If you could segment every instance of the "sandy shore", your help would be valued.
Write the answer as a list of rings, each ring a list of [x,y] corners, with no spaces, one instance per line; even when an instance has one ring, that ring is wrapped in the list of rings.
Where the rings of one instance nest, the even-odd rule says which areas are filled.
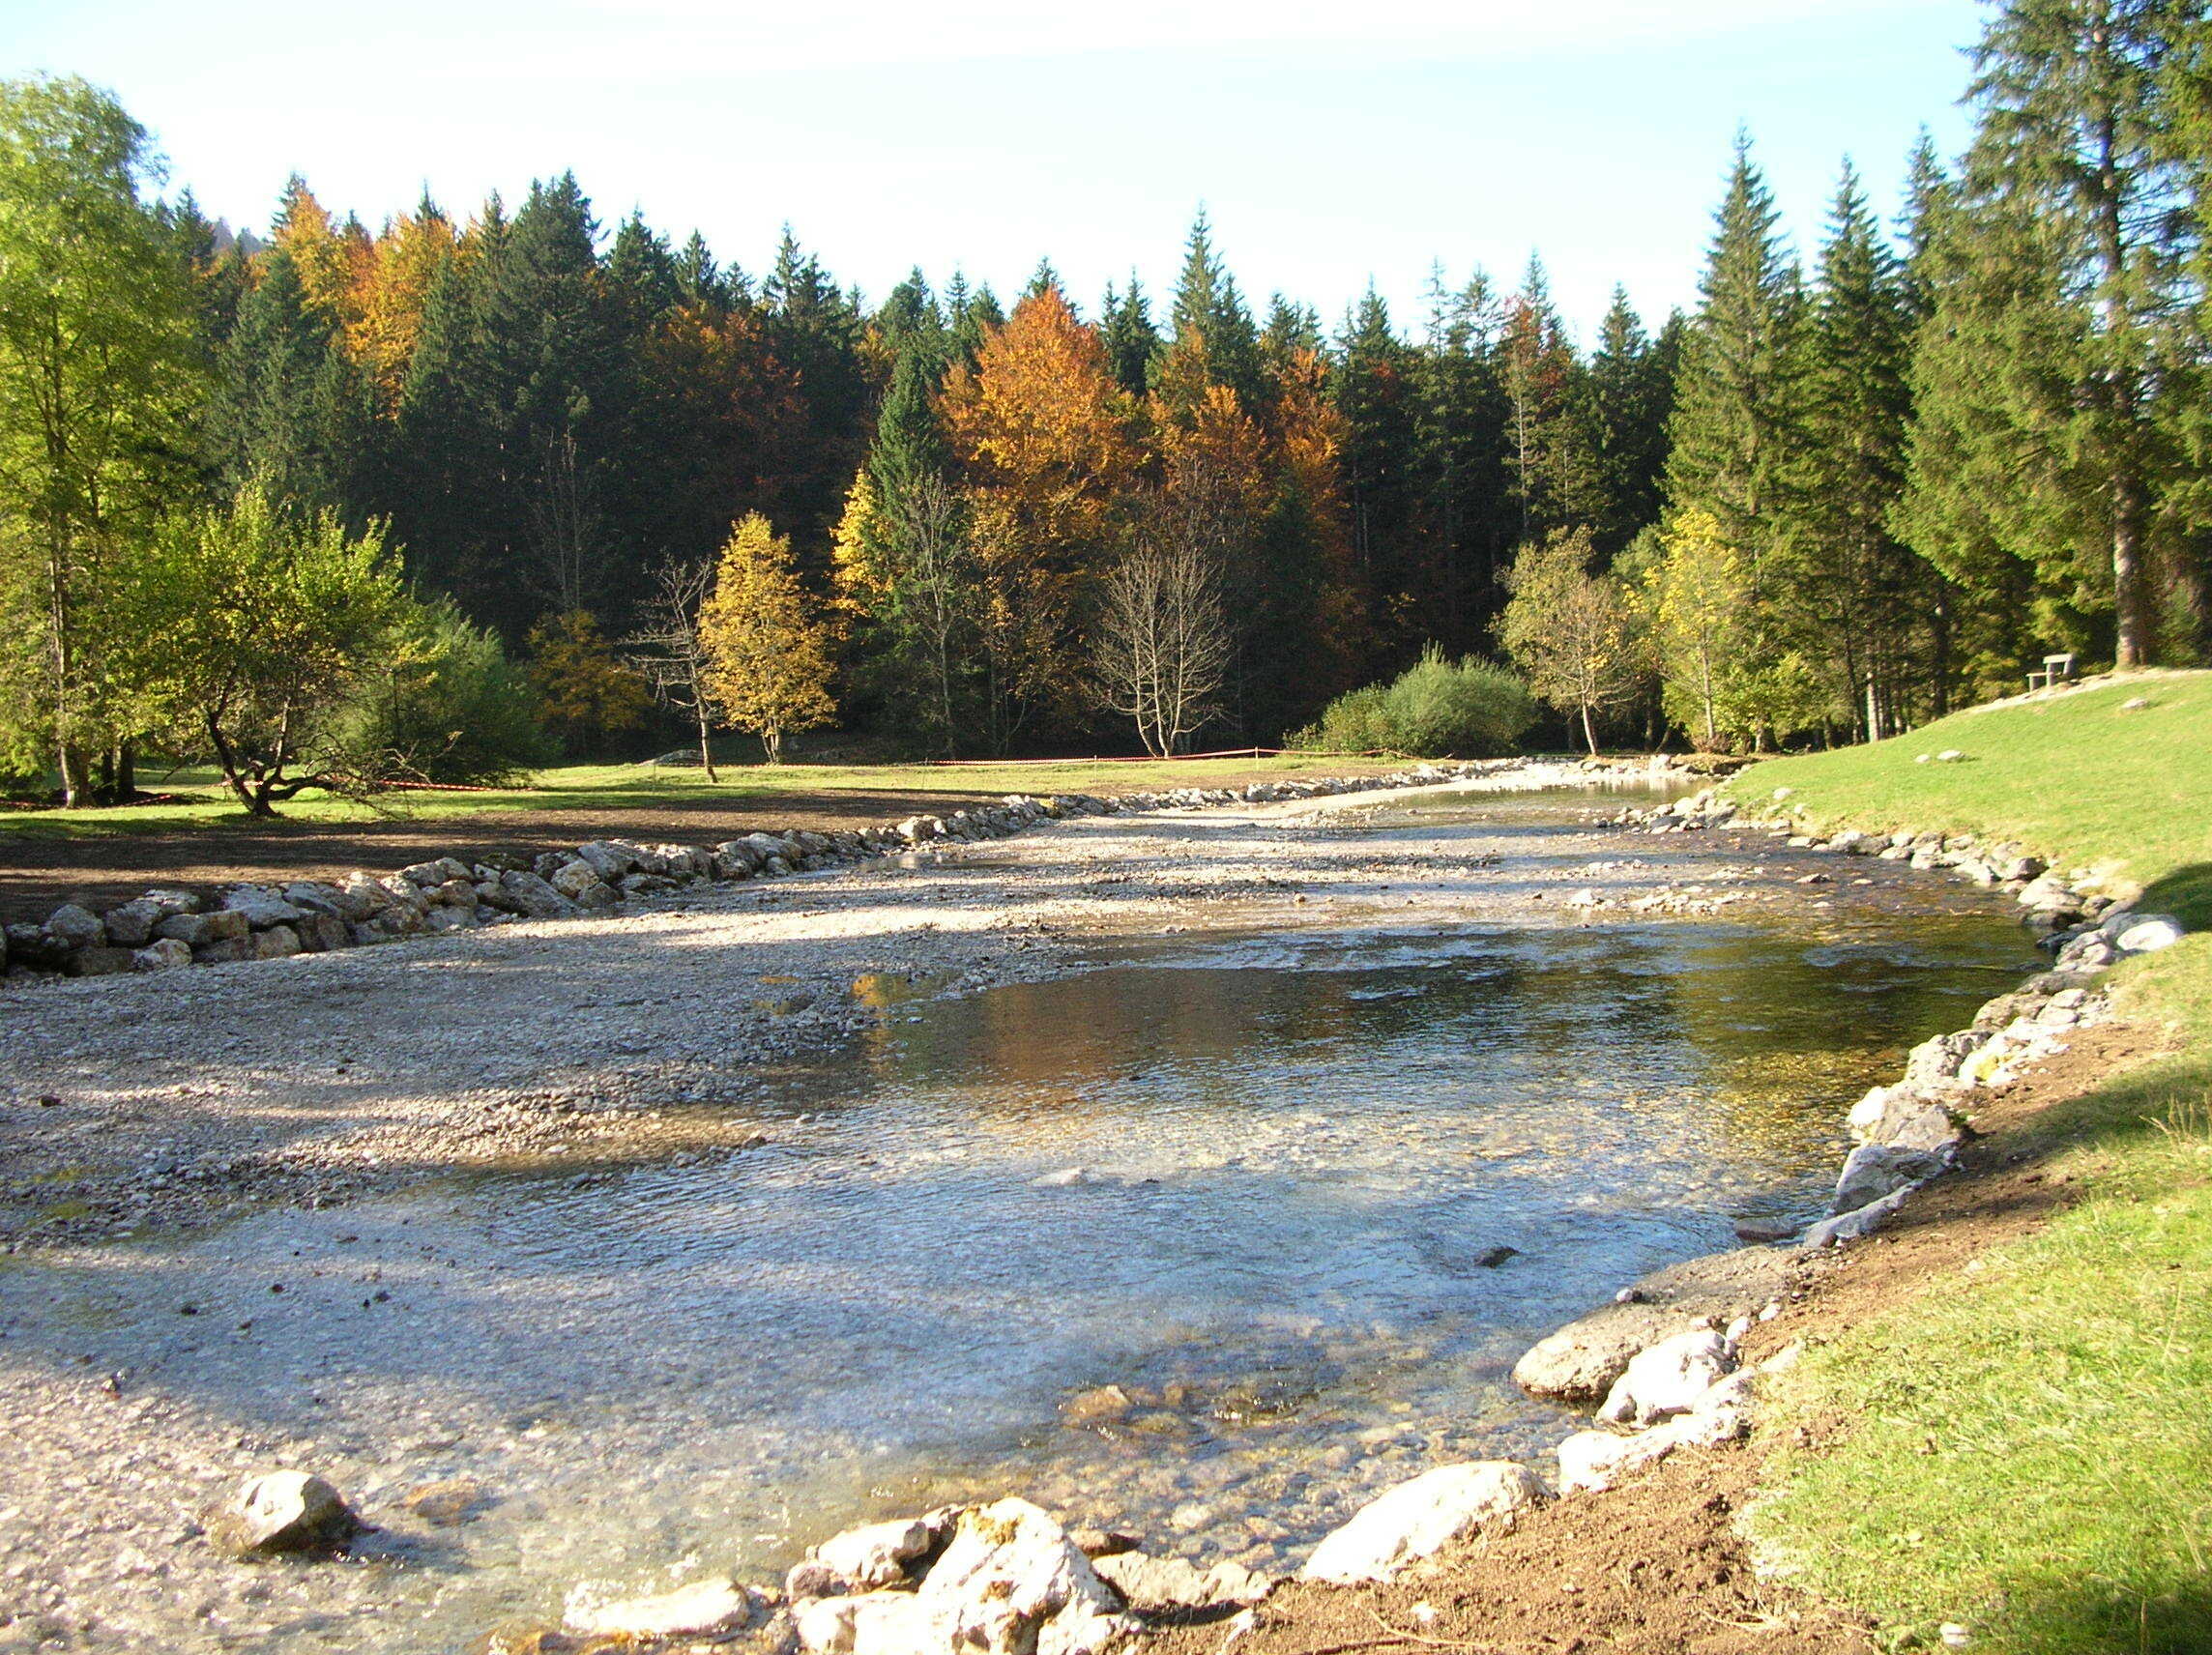
[[[951,996],[1082,969],[1102,941],[1187,932],[1428,930],[1457,924],[1573,925],[1874,903],[1926,878],[1872,863],[1862,887],[1802,883],[1813,860],[1719,835],[1636,836],[1596,825],[1613,801],[1591,794],[1586,859],[1519,862],[1508,834],[1485,846],[1411,827],[1382,838],[1364,829],[1380,818],[1398,826],[1420,795],[1406,792],[1221,810],[1073,820],[1011,839],[777,881],[693,889],[650,911],[598,919],[527,923],[277,963],[44,984],[0,1005],[0,1237],[9,1249],[99,1270],[103,1237],[187,1233],[241,1208],[340,1203],[477,1164],[557,1164],[565,1157],[739,1152],[764,1129],[741,1106],[764,1065],[839,1048],[887,1015],[887,987],[912,981]],[[199,1542],[191,1515],[250,1465],[319,1462],[331,1444],[262,1435],[247,1410],[215,1408],[75,1364],[36,1305],[9,1300],[0,1262],[0,1650],[63,1647],[345,1648],[335,1629],[350,1614],[379,1612],[375,1569],[240,1570]],[[1562,778],[1529,769],[1518,785]]]

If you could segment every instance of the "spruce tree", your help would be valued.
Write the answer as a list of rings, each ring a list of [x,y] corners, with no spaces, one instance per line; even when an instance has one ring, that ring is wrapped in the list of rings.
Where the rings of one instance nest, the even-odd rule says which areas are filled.
[[[1109,283],[1101,305],[1100,331],[1117,382],[1133,396],[1142,396],[1148,389],[1150,366],[1161,343],[1142,283],[1132,272],[1126,290],[1121,294]]]
[[[1913,322],[1903,269],[1873,214],[1854,169],[1847,164],[1836,194],[1817,276],[1807,335],[1803,459],[1790,506],[1789,537],[1792,582],[1815,631],[1804,647],[1823,660],[1866,740],[1879,739],[1922,707],[1916,692],[1924,679],[1918,562],[1890,533],[1889,518],[1903,484],[1905,438],[1911,405],[1907,378]]]
[[[1667,426],[1674,396],[1674,351],[1679,331],[1657,340],[1648,334],[1624,287],[1616,286],[1587,368],[1598,449],[1601,501],[1592,538],[1602,556],[1615,556],[1640,531],[1658,520],[1667,452]]]
[[[2047,596],[2044,626],[2052,641],[2069,636],[2065,613],[2110,609],[2112,656],[2121,667],[2146,663],[2157,652],[2156,534],[2181,476],[2158,405],[2163,361],[2193,361],[2196,340],[2175,335],[2188,316],[2186,174],[2173,154],[2166,66],[2185,9],[2168,0],[2008,0],[1987,25],[1970,95],[1979,117],[1957,208],[1941,220],[1953,250],[1915,379],[1919,404],[1906,522],[1916,547],[1940,566],[1961,567],[1992,549],[2022,562]]]

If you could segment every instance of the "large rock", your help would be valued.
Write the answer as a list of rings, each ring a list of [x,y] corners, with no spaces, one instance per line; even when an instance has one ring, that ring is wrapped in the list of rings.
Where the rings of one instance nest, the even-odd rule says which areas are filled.
[[[239,1556],[293,1553],[328,1553],[342,1547],[366,1527],[331,1484],[319,1476],[294,1470],[279,1470],[249,1477],[232,1496],[203,1514],[203,1524],[212,1543]]]
[[[102,918],[78,903],[65,903],[52,912],[44,924],[46,934],[69,949],[102,945],[107,939]]]
[[[1837,1186],[1831,1212],[1839,1215],[1851,1212],[1897,1190],[1941,1175],[1950,1165],[1946,1157],[1938,1152],[1885,1145],[1869,1144],[1856,1147],[1846,1159]]]
[[[957,1507],[921,1517],[871,1524],[841,1532],[814,1549],[787,1575],[787,1594],[796,1599],[860,1594],[890,1585],[908,1583],[923,1562],[944,1547],[960,1513]]]
[[[2134,914],[2130,913],[2115,921],[2108,921],[2104,928],[2106,934],[2120,954],[2127,955],[2162,950],[2181,941],[2187,932],[2178,920],[2169,915]]]
[[[1855,1141],[1935,1152],[1965,1137],[1949,1109],[1926,1089],[1903,1085],[1874,1088],[1848,1112],[1847,1127]],[[1969,1077],[1987,1053],[1992,1042],[1985,1039],[1965,1062]]]
[[[565,1619],[568,1630],[581,1635],[644,1640],[684,1637],[709,1637],[742,1629],[752,1618],[756,1604],[745,1588],[726,1576],[696,1582],[669,1592],[569,1610]]]
[[[509,871],[501,874],[499,884],[510,910],[534,918],[563,917],[576,913],[575,905],[547,881],[531,872]]]
[[[1117,1612],[1117,1600],[1062,1528],[1041,1509],[1017,1497],[962,1513],[949,1543],[914,1596],[943,1640],[928,1647],[990,1655],[1100,1655],[1131,1630]]]
[[[225,941],[246,938],[249,929],[247,915],[234,909],[202,914],[177,914],[162,920],[155,927],[156,935],[176,940],[195,948]]]
[[[145,895],[110,909],[104,916],[104,927],[109,942],[118,946],[135,948],[144,946],[152,940],[156,926],[172,912]]]
[[[1544,1486],[1529,1468],[1513,1462],[1483,1462],[1439,1467],[1384,1493],[1323,1540],[1300,1572],[1300,1579],[1340,1583],[1391,1580],[1412,1563],[1431,1555],[1456,1538],[1487,1524],[1509,1522],[1546,1497]]]
[[[132,969],[139,972],[151,972],[180,968],[192,964],[192,950],[186,944],[172,938],[160,938],[131,953]]]
[[[221,904],[223,910],[242,914],[252,930],[263,930],[278,925],[289,925],[303,917],[303,911],[266,887],[247,886],[236,888],[224,894]]]
[[[594,864],[583,858],[565,863],[551,875],[549,885],[556,894],[573,900],[582,898],[590,889],[610,890],[609,882],[602,878]]]
[[[576,857],[590,866],[600,882],[612,886],[625,875],[638,870],[640,865],[639,848],[618,841],[592,841],[577,847]]]
[[[1988,1039],[1989,1030],[1970,1030],[1936,1036],[1914,1048],[1907,1058],[1905,1082],[1908,1085],[1932,1085],[1955,1078],[1966,1059]]]
[[[1613,1487],[1618,1480],[1662,1459],[1679,1447],[1711,1447],[1746,1436],[1750,1427],[1751,1376],[1738,1372],[1716,1382],[1686,1411],[1650,1428],[1627,1434],[1595,1430],[1579,1433],[1563,1440],[1557,1448],[1560,1493],[1596,1492]]]
[[[794,1604],[793,1622],[800,1648],[810,1655],[932,1655],[952,1649],[940,1633],[933,1613],[911,1592],[888,1590],[813,1599]]]
[[[1598,1417],[1608,1422],[1647,1426],[1662,1418],[1688,1411],[1707,1390],[1738,1366],[1734,1347],[1723,1333],[1707,1328],[1676,1335],[1637,1354],[1609,1392]]]
[[[1689,1260],[1645,1276],[1630,1289],[1627,1301],[1606,1305],[1554,1332],[1523,1355],[1512,1372],[1515,1381],[1532,1394],[1572,1402],[1596,1403],[1605,1397],[1636,1354],[1704,1321],[1726,1323],[1786,1294],[1798,1264],[1786,1250],[1753,1247]]]
[[[1092,1558],[1096,1573],[1119,1592],[1128,1609],[1147,1616],[1155,1617],[1231,1605],[1247,1606],[1263,1601],[1272,1590],[1273,1581],[1233,1561],[1224,1561],[1204,1572],[1183,1558],[1155,1557],[1133,1550]]]
[[[72,950],[65,959],[64,969],[70,975],[80,977],[122,973],[134,970],[134,953],[131,949],[100,945],[90,945]]]
[[[1799,1243],[1800,1250],[1811,1252],[1861,1238],[1877,1230],[1896,1216],[1918,1185],[1904,1186],[1879,1199],[1848,1212],[1832,1217],[1813,1226]]]

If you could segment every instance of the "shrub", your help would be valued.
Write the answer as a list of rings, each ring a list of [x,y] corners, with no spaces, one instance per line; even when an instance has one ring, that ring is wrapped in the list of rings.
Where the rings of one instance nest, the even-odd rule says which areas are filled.
[[[1317,723],[1290,738],[1292,747],[1349,752],[1386,750],[1426,758],[1494,756],[1511,751],[1537,717],[1537,708],[1526,685],[1511,673],[1471,655],[1453,663],[1432,645],[1417,663],[1387,684],[1374,684],[1344,694],[1328,705]]]
[[[348,708],[342,740],[347,751],[373,758],[373,772],[444,783],[493,784],[511,782],[529,768],[552,762],[556,745],[537,721],[535,696],[525,676],[509,661],[496,635],[472,625],[450,597],[441,595],[427,602],[409,603],[399,623],[390,656]]]

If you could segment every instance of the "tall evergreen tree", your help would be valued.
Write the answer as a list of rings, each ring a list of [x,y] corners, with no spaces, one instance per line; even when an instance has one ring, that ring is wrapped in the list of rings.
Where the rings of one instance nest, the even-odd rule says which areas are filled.
[[[1101,305],[1100,331],[1116,379],[1131,396],[1142,396],[1148,390],[1150,367],[1162,343],[1152,320],[1149,301],[1140,279],[1132,272],[1126,290],[1119,294],[1110,282]]]
[[[2175,335],[2190,314],[2184,278],[2193,229],[2186,206],[2187,174],[2175,156],[2166,73],[2177,27],[2192,9],[2167,0],[2006,0],[1979,44],[1971,97],[1979,118],[1957,209],[1941,218],[1954,249],[1916,373],[1918,409],[1906,524],[1915,546],[1940,566],[1961,566],[1988,546],[2025,565],[2042,594],[2046,636],[2069,636],[2067,615],[2110,611],[2113,658],[2127,667],[2156,656],[2160,537],[2170,529],[2182,469],[2158,407],[2164,367],[2195,358],[2195,340]]]
[[[273,502],[311,513],[330,508],[359,518],[365,504],[361,495],[374,434],[367,389],[332,323],[311,312],[294,259],[278,245],[260,257],[256,282],[244,298],[220,357],[218,389],[210,407],[210,433],[223,480],[232,493],[257,478]]]
[[[1616,286],[1588,366],[1600,476],[1601,508],[1593,529],[1593,541],[1602,556],[1615,556],[1640,531],[1658,520],[1667,452],[1667,425],[1673,408],[1675,361],[1679,346],[1679,322],[1673,317],[1657,339],[1648,334],[1624,287]]]
[[[1904,273],[1868,203],[1855,170],[1847,163],[1831,211],[1809,319],[1801,470],[1792,496],[1789,535],[1793,582],[1818,633],[1819,651],[1866,739],[1877,740],[1927,706],[1918,693],[1925,682],[1925,582],[1917,560],[1892,537],[1888,521],[1903,485],[1905,439],[1911,405],[1907,378],[1913,325]]]
[[[1235,393],[1241,408],[1254,413],[1262,405],[1264,390],[1257,329],[1235,280],[1213,249],[1209,220],[1201,208],[1189,232],[1184,264],[1175,292],[1168,334],[1152,363],[1150,387],[1172,417],[1190,421],[1209,385],[1221,385]]]
[[[1506,456],[1521,544],[1533,542],[1556,529],[1590,526],[1603,515],[1605,505],[1595,411],[1585,372],[1550,297],[1548,279],[1540,261],[1532,256],[1521,290],[1508,302],[1500,344],[1500,367],[1507,407]]]

